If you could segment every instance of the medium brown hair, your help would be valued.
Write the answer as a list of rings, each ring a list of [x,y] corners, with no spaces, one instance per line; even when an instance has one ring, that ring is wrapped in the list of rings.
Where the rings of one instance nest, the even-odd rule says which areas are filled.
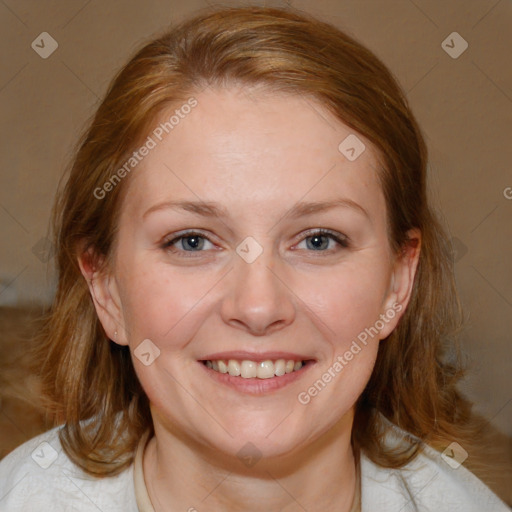
[[[59,437],[68,456],[88,473],[99,476],[115,475],[132,463],[135,447],[145,429],[153,429],[148,400],[136,376],[128,347],[121,347],[108,339],[98,319],[90,293],[77,262],[77,255],[91,249],[104,259],[105,269],[112,263],[120,205],[130,176],[125,178],[100,200],[93,192],[111,178],[146,137],[158,116],[171,105],[177,105],[205,86],[258,85],[320,101],[335,117],[372,142],[383,162],[377,176],[386,200],[389,245],[396,254],[408,243],[407,231],[418,227],[422,234],[421,251],[410,302],[396,329],[381,342],[373,374],[357,402],[352,437],[353,446],[384,467],[401,467],[418,453],[424,442],[441,449],[455,439],[462,444],[474,434],[469,425],[470,405],[454,387],[462,374],[453,348],[462,317],[454,283],[452,255],[444,230],[428,203],[426,179],[427,150],[420,129],[397,82],[382,62],[370,51],[337,28],[305,14],[270,8],[249,7],[219,9],[202,13],[154,39],[139,50],[115,78],[78,146],[65,187],[60,187],[52,218],[58,275],[57,293],[42,334],[39,350],[44,387],[58,422],[65,422]],[[418,438],[406,452],[386,451],[380,435],[379,413]]]

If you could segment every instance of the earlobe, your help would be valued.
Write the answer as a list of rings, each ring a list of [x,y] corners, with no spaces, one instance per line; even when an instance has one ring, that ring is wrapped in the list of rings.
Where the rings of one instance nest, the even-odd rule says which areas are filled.
[[[78,262],[81,272],[87,283],[99,319],[107,336],[116,343],[122,345],[127,345],[128,343],[125,333],[121,304],[115,281],[108,271],[99,269],[102,268],[103,259],[95,255],[91,248],[78,256]]]

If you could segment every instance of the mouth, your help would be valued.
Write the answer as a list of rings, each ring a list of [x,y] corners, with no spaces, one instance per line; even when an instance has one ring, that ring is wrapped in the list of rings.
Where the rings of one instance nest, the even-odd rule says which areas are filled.
[[[232,377],[237,377],[243,379],[265,379],[280,378],[289,374],[299,372],[305,366],[314,362],[313,360],[291,359],[280,358],[278,359],[268,359],[257,361],[250,359],[210,359],[201,361],[203,365],[217,373],[224,374],[228,374]]]
[[[208,355],[197,361],[205,374],[216,383],[230,388],[235,391],[246,395],[263,396],[276,392],[301,380],[318,361],[309,355],[278,351],[259,353],[244,351],[231,351],[229,352],[220,352]]]

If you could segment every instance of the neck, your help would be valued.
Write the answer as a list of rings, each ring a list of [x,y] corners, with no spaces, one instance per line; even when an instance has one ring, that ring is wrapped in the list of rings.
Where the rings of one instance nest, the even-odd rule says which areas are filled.
[[[251,467],[241,467],[238,457],[209,449],[184,435],[155,422],[155,436],[149,441],[144,454],[143,466],[145,481],[155,512],[218,510],[233,512],[260,512],[271,510],[287,512],[336,510],[340,512],[349,512],[356,493],[356,466],[350,440],[353,415],[351,411],[332,428],[307,446],[291,453],[271,458],[263,458]]]

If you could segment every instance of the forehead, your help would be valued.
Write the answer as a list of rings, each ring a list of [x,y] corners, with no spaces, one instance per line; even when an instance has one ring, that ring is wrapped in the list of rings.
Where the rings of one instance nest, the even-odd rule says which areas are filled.
[[[315,100],[304,96],[234,86],[227,88],[208,88],[194,95],[192,100],[173,105],[155,119],[148,138],[150,149],[129,176],[129,189],[125,200],[131,213],[138,215],[157,202],[176,198],[219,202],[239,209],[250,204],[253,209],[291,206],[299,200],[327,200],[342,195],[362,204],[376,215],[383,212],[384,202],[377,177],[378,153],[366,139],[337,119]],[[194,105],[191,109],[183,105]]]

